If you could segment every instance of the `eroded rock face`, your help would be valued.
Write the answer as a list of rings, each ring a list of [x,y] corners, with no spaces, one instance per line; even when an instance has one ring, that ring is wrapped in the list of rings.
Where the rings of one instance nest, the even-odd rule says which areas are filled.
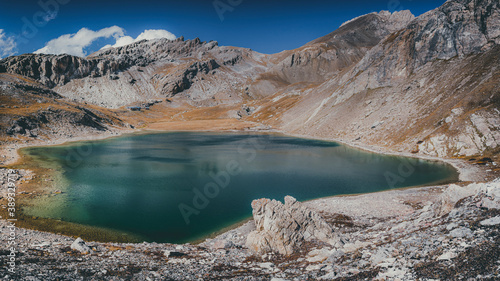
[[[190,88],[194,82],[195,77],[200,73],[207,74],[211,71],[220,67],[220,65],[213,59],[201,62],[196,62],[189,66],[188,68],[179,70],[173,74],[168,76],[162,76],[159,80],[164,84],[163,86],[162,93],[164,96],[171,97],[185,90]]]
[[[427,12],[409,23],[405,29],[390,35],[381,43],[369,51],[358,66],[358,70],[365,70],[375,63],[380,59],[379,73],[376,79],[380,86],[385,85],[384,82],[390,81],[392,77],[397,77],[399,72],[410,76],[412,71],[434,60],[447,60],[458,56],[462,58],[468,55],[477,54],[489,50],[500,43],[500,16],[499,12],[500,4],[497,0],[456,0],[447,2],[437,9]]]
[[[103,62],[97,59],[88,59],[67,55],[37,55],[30,54],[13,57],[10,57],[2,61],[3,66],[0,67],[5,69],[6,72],[18,74],[35,79],[44,85],[52,88],[58,85],[64,85],[72,79],[82,78],[90,75],[101,76],[109,72],[117,71],[119,67],[116,63]]]
[[[499,69],[492,63],[500,54],[499,38],[500,2],[489,0],[453,0],[414,19],[401,29],[402,24],[411,19],[410,15],[394,15],[395,24],[389,25],[392,31],[377,44],[366,52],[360,61],[343,74],[333,77],[309,92],[304,91],[305,98],[283,114],[283,129],[289,132],[348,140],[376,146],[383,146],[402,151],[445,157],[470,156],[494,152],[500,145],[500,119],[497,111],[499,98],[497,87]],[[339,32],[369,17],[365,16],[349,22],[339,28]],[[392,18],[388,13],[369,14],[373,19]]]
[[[289,255],[293,253],[306,241],[316,240],[331,244],[333,246],[339,246],[343,244],[341,240],[330,225],[317,213],[307,208],[291,196],[285,196],[285,204],[275,200],[265,199],[260,199],[252,201],[253,215],[255,221],[256,229],[248,235],[246,244],[249,249],[255,253],[262,254],[269,252],[278,253],[284,255]]]

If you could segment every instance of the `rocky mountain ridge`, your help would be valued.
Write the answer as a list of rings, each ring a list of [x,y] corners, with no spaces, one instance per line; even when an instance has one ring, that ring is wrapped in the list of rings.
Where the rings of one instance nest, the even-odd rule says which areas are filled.
[[[383,11],[379,13],[373,13],[359,17],[343,24],[340,28],[329,34],[310,42],[298,49],[286,51],[270,56],[270,60],[274,63],[267,72],[261,75],[260,79],[254,82],[252,86],[280,81],[282,87],[297,83],[321,83],[337,75],[344,70],[360,61],[370,49],[377,45],[382,39],[391,33],[402,28],[415,18],[410,11],[404,11],[392,13]],[[275,92],[279,89],[272,88]],[[263,87],[258,87],[262,91]]]
[[[168,100],[163,111],[187,106],[188,111],[194,108],[218,109],[218,118],[233,118],[265,124],[285,132],[378,146],[393,150],[445,157],[455,157],[497,153],[500,148],[499,92],[498,88],[500,73],[497,65],[500,49],[500,8],[497,0],[450,0],[438,8],[415,18],[409,11],[371,13],[344,23],[340,28],[297,49],[269,55],[242,48],[219,46],[215,41],[205,42],[180,38],[172,41],[164,39],[138,42],[126,46],[99,51],[86,58],[81,58],[64,55],[24,55],[0,60],[0,72],[19,75],[35,80],[72,102],[93,104],[101,107],[114,108],[157,100]]]
[[[494,155],[500,146],[500,121],[498,117],[498,68],[490,63],[498,59],[498,38],[495,30],[500,20],[497,1],[448,1],[441,7],[420,16],[409,23],[405,28],[391,34],[367,52],[361,61],[334,79],[330,79],[317,87],[303,92],[301,101],[282,116],[281,123],[285,130],[302,134],[356,141],[404,151],[410,151],[444,157],[476,155],[488,151]]]
[[[83,58],[67,55],[56,55],[30,54],[6,58],[0,61],[0,71],[21,75],[34,79],[64,96],[77,101],[85,101],[101,106],[114,108],[135,102],[158,98],[171,97],[190,88],[195,83],[204,80],[213,80],[215,84],[222,84],[225,95],[240,90],[232,85],[246,80],[261,63],[259,55],[247,49],[228,47],[219,47],[217,41],[202,42],[197,38],[193,40],[185,40],[181,37],[175,40],[159,39],[149,41],[145,40],[121,47],[103,50],[92,54],[88,58]],[[196,94],[204,100],[213,96],[206,97],[202,91],[198,90]],[[248,72],[243,76],[237,74],[244,71]],[[219,93],[221,88],[212,90]],[[198,100],[190,97],[189,101]]]
[[[369,49],[376,45],[380,40],[393,31],[401,28],[415,17],[408,10],[391,14],[387,12],[369,14],[354,20],[333,33],[313,41],[301,48],[272,55],[263,55],[248,49],[229,47],[220,47],[216,41],[202,42],[197,38],[193,40],[186,40],[182,37],[175,40],[162,39],[149,41],[145,40],[121,47],[102,50],[83,58],[66,55],[46,55],[30,54],[14,57],[10,57],[0,61],[0,71],[21,75],[34,79],[67,97],[82,98],[89,102],[102,106],[113,107],[146,98],[171,97],[190,88],[195,83],[205,79],[219,82],[230,81],[226,92],[239,93],[242,88],[248,88],[246,92],[251,96],[259,97],[271,95],[282,86],[300,82],[323,82],[339,71],[359,61]],[[129,95],[118,104],[109,104],[110,98],[119,95],[116,91],[126,91]],[[204,99],[216,97],[202,93],[207,87],[202,90],[192,90],[190,94]],[[230,99],[226,98],[222,103],[240,102],[242,97]],[[273,84],[277,80],[283,82],[276,87],[270,87],[262,84]],[[96,88],[105,93],[95,98]],[[219,69],[220,76],[212,70]],[[189,97],[190,103],[197,99]],[[89,94],[95,96],[89,99]],[[78,94],[72,94],[76,90]]]
[[[0,71],[21,75],[34,79],[51,88],[64,85],[74,79],[81,79],[89,76],[94,77],[102,77],[108,75],[113,79],[112,75],[121,71],[125,71],[133,66],[145,67],[154,62],[162,60],[170,60],[174,58],[181,58],[188,57],[203,46],[199,39],[189,40],[185,42],[183,37],[173,41],[165,40],[156,40],[149,42],[145,40],[122,47],[114,49],[108,49],[91,54],[88,58],[84,58],[68,55],[59,55],[29,54],[10,57],[2,60]],[[203,51],[209,50],[218,44],[214,42],[205,47]]]

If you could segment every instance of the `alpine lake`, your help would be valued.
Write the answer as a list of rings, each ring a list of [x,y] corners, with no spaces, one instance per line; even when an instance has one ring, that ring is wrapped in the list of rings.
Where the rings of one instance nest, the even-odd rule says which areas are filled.
[[[33,163],[56,170],[59,175],[50,188],[61,190],[60,194],[51,194],[34,198],[21,210],[25,215],[67,222],[130,235],[136,241],[179,243],[198,241],[226,228],[230,227],[251,217],[251,203],[253,199],[266,198],[281,200],[288,194],[302,201],[331,196],[377,192],[390,189],[447,183],[457,181],[458,173],[452,166],[441,162],[372,153],[353,148],[333,142],[299,138],[269,133],[242,133],[170,132],[130,135],[102,140],[75,142],[57,146],[33,147],[23,149],[22,153],[31,159]]]

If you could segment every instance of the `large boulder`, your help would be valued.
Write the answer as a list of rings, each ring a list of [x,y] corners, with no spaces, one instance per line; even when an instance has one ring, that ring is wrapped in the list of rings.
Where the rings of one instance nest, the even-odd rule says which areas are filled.
[[[311,241],[315,240],[324,242],[334,246],[340,246],[344,244],[330,225],[317,213],[308,209],[294,198],[290,196],[285,196],[285,204],[275,200],[265,199],[259,199],[252,202],[253,213],[256,229],[248,235],[246,245],[253,252],[257,254],[262,254],[270,252],[277,253],[284,255],[290,255],[300,248],[305,241]]]
[[[440,217],[449,213],[453,210],[458,201],[462,200],[464,198],[475,195],[478,191],[475,186],[469,186],[463,187],[453,184],[451,184],[440,196],[439,201],[434,205],[434,212],[436,217]]]
[[[487,183],[473,183],[463,187],[453,184],[449,185],[440,196],[439,201],[432,205],[435,217],[440,217],[449,214],[456,206],[458,202],[465,198],[473,196],[477,198],[478,202],[477,201],[478,206],[489,209],[500,209],[500,178]]]

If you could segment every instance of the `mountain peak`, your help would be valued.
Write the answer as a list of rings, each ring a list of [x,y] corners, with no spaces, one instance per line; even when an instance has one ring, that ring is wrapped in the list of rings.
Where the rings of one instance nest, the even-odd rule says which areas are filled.
[[[416,17],[408,10],[391,13],[388,11],[375,12],[357,17],[344,23],[336,30],[329,34],[309,42],[307,45],[311,45],[321,43],[331,43],[339,40],[339,38],[352,44],[357,45],[357,43],[351,42],[354,37],[357,41],[361,40],[363,43],[370,42],[372,46],[377,44],[380,39],[407,26]]]
[[[379,17],[383,19],[383,20],[387,22],[392,23],[392,27],[388,25],[388,29],[395,31],[403,28],[410,22],[415,19],[415,16],[408,10],[396,11],[392,13],[388,11],[384,10],[379,12],[374,12],[360,16],[350,20],[343,23],[340,27],[341,28],[347,25],[370,15],[374,15]]]

